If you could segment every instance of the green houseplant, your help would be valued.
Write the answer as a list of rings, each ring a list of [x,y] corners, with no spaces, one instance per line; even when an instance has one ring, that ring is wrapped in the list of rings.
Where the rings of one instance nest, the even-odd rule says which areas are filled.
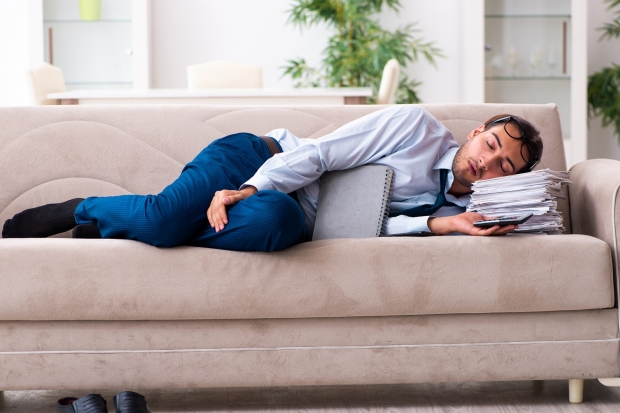
[[[372,87],[375,97],[378,90],[382,74],[383,68],[389,59],[395,58],[402,67],[417,60],[420,55],[435,67],[435,58],[440,57],[442,53],[431,43],[414,36],[417,31],[412,23],[391,32],[383,29],[371,16],[379,13],[384,5],[396,11],[402,7],[399,0],[295,0],[289,12],[289,21],[303,29],[323,22],[337,32],[329,38],[327,47],[323,51],[322,64],[320,68],[310,67],[303,58],[287,60],[288,65],[284,67],[284,76],[290,76],[295,82],[295,87]],[[396,103],[416,103],[420,101],[416,89],[421,83],[402,74],[396,94]]]
[[[601,70],[589,76],[588,83],[588,111],[589,117],[598,116],[602,116],[602,124],[604,127],[613,124],[619,143],[620,141],[620,65],[612,63],[612,65]],[[599,29],[603,32],[600,40],[609,40],[620,37],[620,0],[605,0],[609,5],[608,9],[614,11],[615,19],[610,23],[608,23]]]

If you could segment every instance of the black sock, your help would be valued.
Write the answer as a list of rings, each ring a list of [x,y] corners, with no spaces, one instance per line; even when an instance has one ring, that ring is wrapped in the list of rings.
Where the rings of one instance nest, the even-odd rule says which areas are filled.
[[[4,225],[2,233],[2,238],[43,238],[70,230],[77,225],[74,216],[76,208],[85,198],[76,198],[61,203],[53,204],[49,204],[25,210],[17,214],[11,219],[7,220]]]
[[[84,224],[78,225],[73,229],[72,234],[72,238],[98,239],[101,239],[102,237],[96,223],[89,224]]]

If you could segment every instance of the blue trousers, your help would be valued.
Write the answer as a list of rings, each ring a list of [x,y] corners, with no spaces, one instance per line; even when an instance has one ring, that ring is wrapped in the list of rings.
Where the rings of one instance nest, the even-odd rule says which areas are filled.
[[[303,212],[297,203],[287,194],[269,190],[262,191],[227,208],[228,222],[223,231],[217,232],[209,225],[206,212],[216,191],[227,189],[236,189],[250,178],[270,156],[267,145],[260,138],[248,133],[239,133],[216,140],[201,151],[192,162],[186,165],[177,179],[157,195],[128,195],[101,197],[89,197],[79,204],[74,214],[77,224],[96,223],[102,238],[117,238],[137,240],[157,247],[170,247],[186,245],[241,251],[272,251],[286,248],[305,240],[305,221]]]

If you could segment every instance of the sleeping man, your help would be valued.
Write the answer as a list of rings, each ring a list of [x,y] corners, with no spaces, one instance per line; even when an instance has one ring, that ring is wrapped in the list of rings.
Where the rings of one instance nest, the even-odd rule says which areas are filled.
[[[45,237],[73,229],[73,238],[116,238],[136,240],[160,247],[187,245],[242,251],[271,251],[283,249],[311,238],[317,209],[321,175],[327,171],[347,169],[366,164],[386,165],[395,171],[394,189],[386,235],[416,231],[429,231],[440,235],[455,232],[472,235],[503,235],[515,229],[514,225],[479,228],[472,226],[475,221],[488,218],[474,212],[463,212],[469,202],[472,182],[529,171],[540,161],[543,147],[538,130],[529,122],[517,116],[497,115],[469,133],[466,143],[460,147],[448,129],[417,104],[384,108],[353,121],[318,139],[302,139],[283,129],[277,129],[261,137],[248,133],[238,133],[214,141],[201,151],[194,160],[186,165],[178,178],[157,195],[131,195],[79,198],[25,210],[5,222],[2,237]]]

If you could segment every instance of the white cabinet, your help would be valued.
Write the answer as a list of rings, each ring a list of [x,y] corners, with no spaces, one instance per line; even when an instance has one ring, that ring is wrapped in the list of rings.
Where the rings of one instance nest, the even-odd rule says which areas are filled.
[[[149,24],[150,0],[101,0],[100,20],[89,21],[80,19],[79,6],[77,0],[43,0],[43,30],[44,60],[62,69],[68,90],[76,89],[113,88],[148,88],[150,83],[149,46]]]
[[[490,103],[556,103],[559,109],[568,165],[587,159],[587,110],[586,101],[587,79],[587,65],[586,0],[469,0],[477,14],[465,11],[464,18],[470,18],[469,26],[478,25],[476,30],[465,31],[464,57],[471,56],[477,63],[467,63],[470,68],[470,78],[462,80],[469,83],[470,93],[464,95],[466,101],[482,101]]]

